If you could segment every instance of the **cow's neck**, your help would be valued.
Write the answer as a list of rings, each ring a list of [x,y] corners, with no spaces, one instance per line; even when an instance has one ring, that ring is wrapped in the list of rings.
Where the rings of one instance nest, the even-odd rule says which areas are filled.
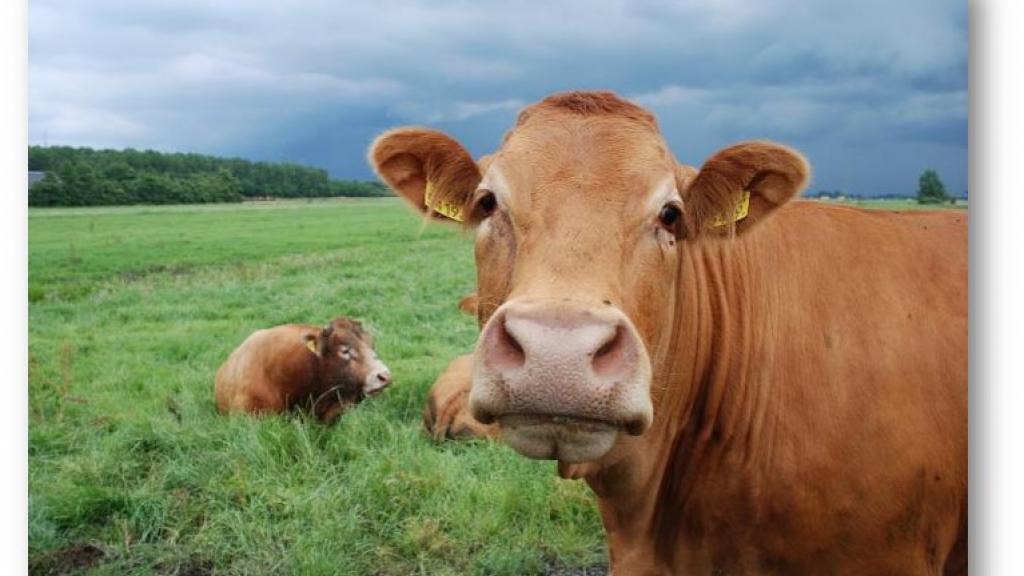
[[[772,319],[768,312],[777,308],[771,303],[772,293],[764,288],[773,284],[769,277],[773,272],[757,252],[758,244],[740,239],[732,241],[711,241],[684,247],[681,260],[673,331],[668,343],[658,354],[660,381],[656,384],[665,390],[660,400],[658,423],[666,440],[670,439],[673,446],[670,458],[686,469],[697,469],[713,460],[726,457],[748,460],[765,454],[760,445],[765,439],[765,424],[774,399],[768,384],[759,378],[771,356]]]
[[[641,438],[628,439],[622,452],[629,455],[587,479],[601,499],[601,511],[613,550],[637,549],[631,539],[642,538],[657,546],[672,546],[674,535],[681,514],[702,504],[694,490],[700,479],[740,467],[755,474],[760,465],[755,460],[767,453],[759,447],[770,440],[770,429],[774,421],[773,402],[768,386],[757,378],[767,342],[755,340],[754,334],[771,334],[770,326],[754,326],[755,322],[771,322],[770,317],[752,312],[767,305],[761,299],[772,297],[762,289],[771,271],[755,255],[756,245],[738,239],[730,242],[713,241],[682,247],[672,330],[652,353],[655,382],[656,417],[653,428]],[[674,526],[667,530],[661,524]]]

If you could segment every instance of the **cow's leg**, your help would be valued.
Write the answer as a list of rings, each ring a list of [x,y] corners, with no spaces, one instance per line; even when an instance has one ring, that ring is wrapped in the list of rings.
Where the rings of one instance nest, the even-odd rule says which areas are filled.
[[[966,500],[963,505],[964,512],[962,517],[957,539],[944,564],[943,576],[966,576],[968,573],[968,556]]]
[[[609,549],[610,574],[617,576],[628,575],[659,576],[672,574],[671,568],[665,563],[662,555],[658,554],[657,541],[653,532],[654,528],[653,516],[649,512],[651,502],[635,502],[636,507],[618,507],[609,501],[599,498],[599,507]],[[571,474],[576,467],[579,471],[589,471],[587,465],[564,466],[560,464],[559,469],[560,473]],[[586,478],[590,481],[595,477],[591,475]]]
[[[467,390],[438,402],[436,397],[432,395],[428,398],[428,404],[424,413],[424,426],[434,440],[439,442],[448,439],[465,439],[477,437],[484,435],[468,426],[458,425],[459,421],[472,417],[468,415],[468,404],[466,400],[468,393],[468,386]]]
[[[446,372],[432,388],[428,394],[426,406],[423,415],[423,424],[426,431],[437,442],[447,439],[458,440],[495,437],[499,432],[499,426],[495,424],[485,425],[476,420],[470,412],[468,399],[472,385],[472,381],[468,373],[460,376],[453,374],[451,365]]]
[[[435,441],[440,440],[437,434],[436,429],[438,420],[437,415],[437,409],[436,400],[433,395],[429,395],[422,416],[422,422],[425,430]]]
[[[672,574],[670,567],[661,562],[655,548],[655,540],[647,534],[646,530],[639,533],[630,533],[626,530],[619,529],[611,530],[606,523],[606,534],[609,548],[610,574],[614,576],[629,576],[633,575],[648,576],[668,576]]]
[[[260,384],[255,384],[237,394],[234,403],[240,410],[245,412],[259,414],[282,412],[287,408],[287,402],[277,394],[267,390],[267,387]]]
[[[354,402],[341,400],[332,402],[328,404],[324,400],[325,406],[317,407],[317,416],[323,423],[333,423],[351,407],[354,405]]]

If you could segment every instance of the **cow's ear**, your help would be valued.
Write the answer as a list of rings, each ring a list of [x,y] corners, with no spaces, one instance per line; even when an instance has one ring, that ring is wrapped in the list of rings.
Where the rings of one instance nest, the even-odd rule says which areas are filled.
[[[687,235],[722,234],[743,233],[790,199],[804,188],[810,176],[810,166],[801,154],[787,147],[769,141],[751,141],[737,144],[718,151],[708,159],[695,174],[686,166],[677,167],[678,187],[683,197]]]
[[[307,348],[313,353],[319,357],[321,354],[319,344],[319,333],[311,333],[304,336],[304,343]]]
[[[472,293],[464,296],[458,303],[458,308],[465,313],[471,316],[476,316],[478,308],[478,298],[477,293]]]
[[[369,161],[381,179],[419,212],[437,218],[463,221],[466,217],[466,207],[481,179],[480,169],[469,153],[455,140],[440,132],[424,128],[406,127],[388,131],[379,136],[370,147]]]

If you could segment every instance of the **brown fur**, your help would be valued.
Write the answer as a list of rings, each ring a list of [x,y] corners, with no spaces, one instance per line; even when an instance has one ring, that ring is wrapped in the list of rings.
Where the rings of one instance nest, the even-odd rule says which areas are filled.
[[[620,436],[613,450],[596,462],[558,467],[565,477],[583,476],[596,493],[616,574],[960,574],[966,572],[967,478],[967,263],[965,214],[953,212],[887,213],[801,201],[787,203],[807,181],[810,171],[800,154],[771,142],[747,142],[718,151],[697,171],[676,162],[653,124],[640,123],[626,104],[612,105],[605,94],[593,94],[593,105],[539,105],[509,133],[490,164],[507,182],[502,204],[476,238],[480,325],[504,301],[523,299],[618,307],[638,329],[653,365],[654,424],[641,437]],[[660,230],[651,191],[672,177],[683,200],[685,232],[674,239]],[[750,216],[734,225],[709,231],[711,218],[730,211],[742,188],[751,191]],[[449,193],[473,203],[477,182],[466,176]],[[458,146],[452,139],[429,132],[418,142]],[[469,156],[450,156],[457,165]]]
[[[465,296],[460,300],[458,306],[461,311],[471,316],[477,316],[478,302],[477,295],[473,293]]]
[[[454,359],[438,378],[428,393],[428,399],[423,415],[423,424],[428,434],[436,441],[447,439],[491,438],[496,437],[501,433],[498,425],[485,425],[476,420],[469,412],[467,400],[472,383],[472,373],[473,357],[471,353]]]
[[[371,148],[370,160],[384,181],[395,190],[417,210],[429,215],[425,205],[426,186],[428,181],[437,189],[440,198],[451,200],[457,198],[460,205],[467,200],[461,196],[471,193],[480,178],[480,173],[471,156],[456,142],[447,136],[432,130],[412,127],[398,129],[387,132],[378,137]]]
[[[340,316],[325,327],[302,324],[289,324],[256,331],[234,350],[217,372],[215,380],[215,397],[218,409],[223,414],[234,412],[280,412],[298,407],[311,408],[316,416],[324,421],[331,421],[363,399],[363,383],[367,376],[366,360],[373,355],[373,338],[357,321]],[[359,351],[359,360],[347,362],[338,357],[338,350],[344,345]],[[312,341],[320,354],[315,353],[306,345]]]
[[[721,150],[707,160],[692,180],[678,183],[679,189],[689,191],[685,198],[688,236],[695,236],[708,232],[710,222],[719,216],[730,214],[738,201],[740,191],[749,190],[751,195],[749,215],[734,225],[741,230],[753,225],[804,187],[810,176],[810,169],[805,159],[798,153],[788,148],[774,143],[754,141],[740,144]]]
[[[537,103],[527,107],[520,113],[517,119],[517,127],[525,125],[529,119],[535,115],[546,111],[565,112],[581,116],[614,116],[618,118],[627,118],[641,123],[653,129],[657,129],[657,121],[651,113],[639,106],[618,97],[613,92],[603,91],[592,92],[584,91],[569,91],[552,95]]]

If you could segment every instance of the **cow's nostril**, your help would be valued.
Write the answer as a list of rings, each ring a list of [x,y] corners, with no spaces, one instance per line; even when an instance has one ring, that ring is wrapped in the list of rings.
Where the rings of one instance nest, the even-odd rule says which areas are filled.
[[[626,331],[622,325],[618,325],[609,339],[594,352],[592,365],[595,373],[600,375],[612,373],[617,371],[622,367],[625,347]]]
[[[522,346],[514,336],[508,332],[503,321],[501,328],[501,336],[516,355],[523,357],[525,356]]]
[[[507,330],[507,317],[500,318],[494,329],[494,335],[493,346],[489,347],[487,355],[488,364],[499,370],[507,370],[521,367],[525,362],[525,353],[521,343]]]
[[[379,373],[377,374],[377,378],[382,384],[386,384],[390,382],[390,374],[386,372],[382,372],[384,373]]]
[[[633,419],[625,423],[625,429],[628,434],[634,436],[642,435],[647,428],[647,422],[642,419]]]

